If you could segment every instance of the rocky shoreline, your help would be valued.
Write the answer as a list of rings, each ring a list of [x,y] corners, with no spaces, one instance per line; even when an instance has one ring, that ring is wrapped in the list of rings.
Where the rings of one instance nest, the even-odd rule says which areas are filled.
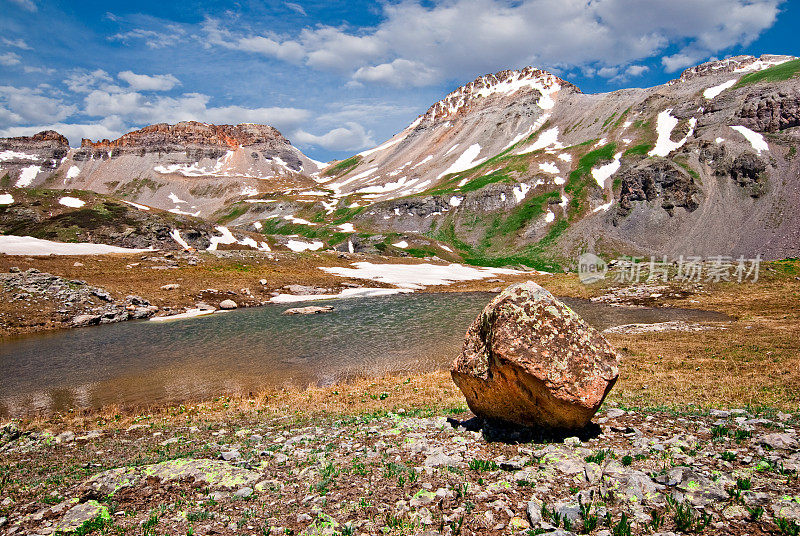
[[[800,451],[797,438],[798,415],[753,412],[744,409],[676,412],[616,407],[609,403],[580,437],[545,437],[535,431],[491,426],[456,408],[383,411],[309,418],[280,408],[225,411],[214,416],[210,405],[173,408],[171,418],[143,415],[127,424],[110,422],[80,430],[21,431],[12,423],[4,426],[0,439],[3,467],[0,531],[5,534],[108,533],[165,534],[558,534],[793,534],[800,521]]]

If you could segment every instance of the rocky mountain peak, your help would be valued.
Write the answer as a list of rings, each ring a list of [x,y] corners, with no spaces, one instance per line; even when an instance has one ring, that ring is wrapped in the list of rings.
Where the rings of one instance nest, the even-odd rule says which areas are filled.
[[[32,136],[25,136],[5,138],[0,138],[0,147],[29,148],[33,149],[40,148],[51,148],[64,147],[68,148],[69,144],[68,139],[56,131],[50,130],[46,130],[38,133]]]
[[[108,148],[160,148],[165,149],[173,147],[208,147],[231,148],[259,145],[276,146],[289,145],[289,141],[276,129],[268,125],[252,124],[226,125],[214,125],[192,121],[186,121],[172,125],[165,123],[154,124],[126,134],[113,141],[106,139],[96,142],[86,139],[82,140],[81,147],[99,149]]]
[[[567,88],[575,92],[581,92],[577,87],[548,72],[530,66],[519,70],[505,70],[492,74],[488,74],[477,78],[471,82],[455,90],[433,105],[417,120],[416,125],[428,121],[447,120],[485,103],[489,102],[489,98],[503,98],[520,93],[537,95],[538,99],[537,105],[543,109],[549,109],[553,107],[560,91]]]
[[[711,61],[689,68],[682,73],[678,81],[686,81],[703,76],[715,75],[735,72],[736,73],[743,73],[761,70],[795,59],[797,57],[786,55],[773,55],[765,54],[758,58],[748,55],[742,55],[720,60]]]

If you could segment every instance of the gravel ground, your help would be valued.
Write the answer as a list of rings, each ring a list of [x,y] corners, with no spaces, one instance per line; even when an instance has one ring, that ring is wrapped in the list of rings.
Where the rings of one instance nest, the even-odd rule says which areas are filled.
[[[309,420],[288,413],[266,414],[237,410],[223,421],[203,418],[202,410],[180,407],[169,424],[143,415],[135,425],[117,428],[110,422],[86,431],[20,432],[12,422],[4,426],[0,441],[0,532],[7,534],[53,534],[59,532],[133,534],[537,534],[541,533],[614,535],[663,533],[744,534],[795,534],[800,520],[800,457],[796,429],[799,417],[782,413],[757,415],[740,410],[685,414],[606,407],[578,437],[545,437],[532,431],[485,426],[470,414],[423,410],[406,413],[369,413]]]

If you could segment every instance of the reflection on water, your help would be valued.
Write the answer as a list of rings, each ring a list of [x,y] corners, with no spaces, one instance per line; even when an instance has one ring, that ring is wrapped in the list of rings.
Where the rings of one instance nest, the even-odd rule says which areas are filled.
[[[447,367],[460,350],[467,327],[493,295],[485,293],[403,294],[399,295],[337,301],[334,313],[308,316],[282,316],[286,306],[268,306],[167,323],[132,322],[10,339],[0,342],[0,417],[108,405],[134,406],[202,399],[224,394],[255,392],[263,388],[286,385],[331,384],[360,375],[377,376],[392,372],[422,372]],[[564,300],[596,328],[603,329],[614,325],[682,320],[694,321],[721,319],[711,312],[671,309],[628,309],[569,299]]]

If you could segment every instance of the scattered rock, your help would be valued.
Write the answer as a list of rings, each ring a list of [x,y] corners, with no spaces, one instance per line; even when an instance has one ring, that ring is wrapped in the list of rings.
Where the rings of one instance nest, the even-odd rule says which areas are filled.
[[[237,303],[235,301],[228,299],[224,300],[219,303],[219,308],[222,310],[230,310],[237,309],[238,307]]]
[[[55,526],[55,530],[58,532],[70,533],[75,531],[85,523],[98,519],[110,520],[110,516],[107,507],[94,500],[90,500],[84,503],[79,504],[69,509],[62,519]]]
[[[762,436],[759,440],[759,444],[765,445],[775,450],[797,450],[800,446],[796,438],[787,433],[772,433]]]
[[[171,284],[166,284],[160,287],[161,290],[169,291],[178,289],[180,288],[180,284],[174,283],[169,283]]]
[[[586,426],[616,381],[618,374],[618,357],[616,352],[602,336],[565,305],[536,283],[528,282],[509,286],[487,306],[468,330],[463,351],[451,367],[451,377],[464,394],[471,410],[478,416],[525,425],[561,429],[578,429]]]

